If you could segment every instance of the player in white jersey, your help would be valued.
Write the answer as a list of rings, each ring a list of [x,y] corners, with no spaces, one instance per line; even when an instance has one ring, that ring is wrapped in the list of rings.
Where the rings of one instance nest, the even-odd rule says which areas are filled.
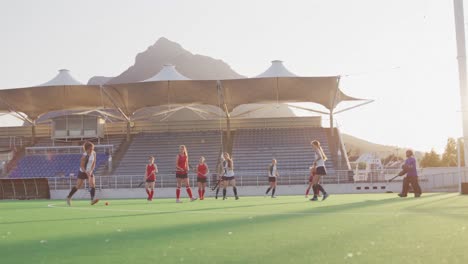
[[[85,180],[87,180],[90,188],[91,201],[91,205],[95,204],[100,200],[95,198],[95,178],[93,172],[95,168],[96,164],[96,153],[94,150],[94,144],[88,141],[84,143],[83,148],[84,152],[81,158],[80,163],[80,167],[77,179],[77,183],[71,190],[67,198],[67,204],[71,207],[71,199],[75,192],[83,186]]]
[[[269,187],[266,191],[265,196],[268,195],[269,191],[272,190],[271,198],[276,198],[275,194],[277,183],[277,178],[279,175],[277,168],[277,160],[275,159],[273,159],[271,165],[269,165],[268,170],[268,175]]]

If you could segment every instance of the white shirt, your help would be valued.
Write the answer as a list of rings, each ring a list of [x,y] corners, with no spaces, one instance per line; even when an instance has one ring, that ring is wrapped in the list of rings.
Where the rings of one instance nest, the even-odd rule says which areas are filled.
[[[271,165],[269,169],[269,175],[270,173],[269,177],[277,177],[277,167],[275,164],[272,169]]]
[[[322,167],[320,166],[324,167],[325,166],[325,162],[322,157],[320,152],[318,151],[320,150],[314,150],[315,154],[315,162],[317,167]]]
[[[80,166],[80,171],[83,172],[92,172],[92,166],[94,162],[96,159],[96,154],[94,150],[89,157],[88,162],[87,162],[85,170],[87,171],[82,171],[81,167]],[[85,151],[85,153],[83,153],[83,157],[86,157],[88,155]]]
[[[235,176],[233,169],[229,167],[229,162],[226,160],[223,161],[224,171],[224,176],[230,177]]]

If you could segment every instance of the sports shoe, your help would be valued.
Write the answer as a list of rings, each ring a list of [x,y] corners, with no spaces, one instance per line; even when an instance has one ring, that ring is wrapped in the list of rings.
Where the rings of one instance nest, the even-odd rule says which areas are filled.
[[[271,196],[271,198],[278,198],[275,196]]]
[[[99,202],[99,199],[95,199],[91,201],[91,205],[94,205]]]
[[[308,195],[305,195],[306,200],[308,197]]]
[[[329,196],[329,194],[325,193],[324,195],[323,193],[322,201],[328,198]]]
[[[235,196],[235,199],[238,200],[239,200],[239,196]]]
[[[66,201],[68,206],[71,206],[71,198],[67,197]]]
[[[226,200],[228,198],[224,197],[223,196],[223,200]]]
[[[181,203],[183,202],[179,199],[176,199],[176,203]]]
[[[197,200],[199,198],[194,198],[196,197],[190,199],[191,203],[192,202]]]
[[[404,194],[400,193],[397,195],[402,198],[407,197],[407,195],[402,195]]]
[[[421,194],[420,193],[416,193],[414,197],[417,198],[421,197]]]
[[[314,196],[314,197],[309,200],[311,201],[318,201],[318,198]]]

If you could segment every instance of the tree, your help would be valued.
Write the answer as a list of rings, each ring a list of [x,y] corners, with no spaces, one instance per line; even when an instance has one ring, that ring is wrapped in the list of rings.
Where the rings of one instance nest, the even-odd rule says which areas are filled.
[[[391,154],[386,157],[382,159],[381,160],[382,164],[384,164],[385,165],[391,163],[389,162],[394,162],[399,160],[403,160],[402,159],[401,157],[397,157],[395,154]]]
[[[441,165],[441,160],[439,154],[436,153],[434,149],[433,149],[429,152],[424,154],[424,155],[420,162],[420,167],[424,167],[422,168],[429,167],[440,167]]]
[[[457,154],[457,143],[455,139],[450,137],[447,141],[447,145],[446,145],[444,153],[442,155],[441,166],[448,167],[454,167],[458,165]]]

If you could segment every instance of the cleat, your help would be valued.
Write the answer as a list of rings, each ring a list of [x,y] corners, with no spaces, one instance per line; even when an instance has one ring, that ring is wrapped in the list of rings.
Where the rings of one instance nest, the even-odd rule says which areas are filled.
[[[308,195],[305,195],[306,200],[308,197]]]
[[[223,200],[226,200],[228,198],[224,197],[223,196]]]
[[[271,198],[278,198],[275,196],[271,196]]]
[[[91,205],[94,205],[99,202],[99,199],[95,199],[91,201]]]
[[[191,198],[190,201],[192,202],[197,200],[199,198]]]
[[[311,201],[318,201],[318,198],[316,197],[314,197],[309,200]]]
[[[407,197],[407,195],[402,195],[404,194],[400,193],[397,195],[402,198]]]
[[[417,198],[421,197],[421,195],[422,194],[418,193],[417,194],[416,193],[414,197]]]
[[[239,196],[235,196],[235,199],[238,200],[239,200]]]
[[[176,203],[181,203],[183,202],[179,199],[176,199]]]
[[[67,197],[66,201],[68,206],[71,206],[71,198],[69,198]]]
[[[322,201],[328,198],[329,196],[329,194],[325,193],[324,195],[323,193]]]

